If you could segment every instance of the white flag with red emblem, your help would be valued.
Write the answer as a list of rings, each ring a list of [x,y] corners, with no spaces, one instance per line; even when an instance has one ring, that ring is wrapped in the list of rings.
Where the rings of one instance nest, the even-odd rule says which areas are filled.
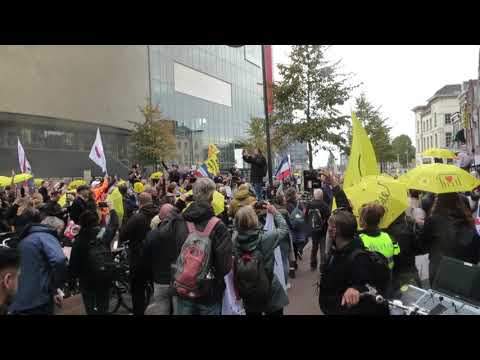
[[[93,145],[90,153],[89,158],[100,167],[101,167],[103,172],[106,173],[107,171],[106,163],[106,159],[104,151],[100,133],[99,129],[97,129],[97,132],[95,141]]]
[[[17,138],[18,142],[18,150],[19,166],[22,173],[32,174],[32,170],[30,165],[26,157],[26,155],[22,145],[19,139],[20,138]]]

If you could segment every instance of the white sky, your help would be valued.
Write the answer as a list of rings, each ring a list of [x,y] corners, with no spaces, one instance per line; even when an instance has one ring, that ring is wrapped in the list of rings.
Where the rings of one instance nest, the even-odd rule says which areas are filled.
[[[402,134],[407,134],[415,142],[414,114],[411,110],[414,106],[426,104],[426,100],[442,87],[448,84],[455,84],[478,77],[479,45],[376,45],[334,45],[327,51],[327,58],[333,61],[342,60],[341,73],[353,73],[351,82],[355,84],[362,83],[354,92],[352,98],[344,107],[345,114],[349,113],[355,103],[354,98],[363,91],[374,106],[381,106],[382,115],[389,118],[388,122],[392,128],[391,133],[392,138]],[[276,64],[288,62],[289,45],[273,45],[274,79],[279,81],[279,75]],[[314,166],[325,166],[328,158],[328,153],[320,152],[314,160]]]

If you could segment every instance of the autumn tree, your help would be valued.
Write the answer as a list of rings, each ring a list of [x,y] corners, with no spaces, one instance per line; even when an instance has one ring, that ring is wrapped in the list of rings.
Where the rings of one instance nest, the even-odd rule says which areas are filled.
[[[267,151],[266,134],[265,119],[263,118],[252,117],[248,124],[247,129],[247,137],[239,142],[240,145],[250,151],[258,147],[265,155]],[[288,135],[282,132],[283,128],[279,126],[280,121],[278,115],[274,115],[269,117],[272,153],[284,151],[288,146]]]
[[[282,133],[288,133],[293,142],[297,141],[308,144],[309,163],[310,169],[313,169],[313,160],[314,148],[320,145],[325,148],[328,144],[337,146],[344,145],[345,141],[342,130],[349,120],[349,116],[341,115],[337,107],[342,105],[348,100],[350,92],[354,87],[347,84],[348,76],[339,73],[338,67],[340,62],[331,63],[324,57],[329,46],[321,45],[294,45],[289,56],[289,64],[280,64],[278,67],[282,80],[274,84],[273,88],[275,109],[278,114],[280,121],[279,127]]]
[[[396,156],[394,155],[391,143],[390,134],[391,127],[387,123],[388,118],[383,117],[380,111],[380,107],[374,107],[367,99],[363,92],[356,100],[355,112],[357,117],[366,131],[371,141],[378,161],[385,163],[396,160]]]
[[[401,165],[406,168],[411,161],[415,158],[415,154],[416,150],[414,146],[412,146],[412,141],[408,135],[403,134],[393,139],[392,144],[392,148],[395,158],[399,160]]]
[[[162,160],[168,160],[174,157],[176,148],[176,141],[174,133],[174,122],[164,117],[159,108],[158,104],[154,106],[147,99],[147,104],[143,106],[139,106],[139,110],[144,117],[144,121],[139,123],[130,121],[134,128],[132,135],[132,140],[136,159],[146,165],[152,165],[156,169],[158,163]]]

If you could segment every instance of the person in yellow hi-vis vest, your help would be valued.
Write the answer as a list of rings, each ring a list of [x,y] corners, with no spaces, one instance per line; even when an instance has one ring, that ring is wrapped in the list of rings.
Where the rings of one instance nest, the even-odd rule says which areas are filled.
[[[381,253],[388,261],[388,265],[391,271],[394,266],[394,256],[400,255],[400,248],[397,242],[394,241],[387,233],[380,230],[379,225],[380,222],[385,213],[385,208],[381,205],[377,203],[369,203],[362,206],[360,210],[360,225],[362,229],[359,236],[362,241],[364,246],[370,251],[375,251]]]

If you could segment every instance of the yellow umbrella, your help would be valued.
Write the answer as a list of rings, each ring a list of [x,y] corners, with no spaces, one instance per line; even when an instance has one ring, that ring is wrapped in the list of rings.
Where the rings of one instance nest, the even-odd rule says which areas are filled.
[[[34,185],[38,187],[42,185],[41,184],[44,180],[40,178],[35,178],[34,181]]]
[[[21,183],[28,180],[32,178],[33,176],[30,174],[22,173],[24,174],[18,174],[14,176],[14,181],[12,181],[16,184]],[[11,181],[11,178],[10,179]]]
[[[69,183],[67,189],[70,190],[74,190],[78,188],[79,186],[86,185],[86,181],[82,179],[77,179],[79,180],[75,180]]]
[[[116,185],[119,186],[121,186],[127,183],[126,182],[125,180],[119,180]]]
[[[67,199],[67,195],[66,193],[62,195],[57,202],[63,209],[66,205]]]
[[[2,187],[11,185],[11,177],[0,176],[0,186],[2,186]]]
[[[353,211],[359,224],[359,213],[362,205],[373,202],[376,202],[382,205],[386,211],[384,216],[379,224],[380,228],[384,229],[391,225],[408,207],[408,199],[406,186],[400,182],[390,177],[380,175],[378,176],[366,176],[357,184],[346,189],[345,192],[353,207]],[[333,207],[336,208],[336,203]]]
[[[214,211],[215,216],[217,216],[224,212],[225,208],[225,198],[222,194],[217,191],[215,191],[213,195],[213,199],[211,204]],[[194,191],[190,190],[187,195],[192,195]],[[189,207],[189,203],[185,209]]]
[[[400,181],[405,184],[408,189],[411,189],[439,194],[446,193],[463,192],[470,191],[479,186],[480,186],[480,181],[464,170],[454,165],[436,163],[434,164],[427,164],[421,165],[411,170],[402,176]]]
[[[453,159],[456,157],[454,153],[446,149],[432,148],[423,152],[422,155],[426,157],[443,158],[449,159]]]
[[[154,173],[153,172],[150,176],[150,179],[153,180],[159,180],[160,178],[164,176],[163,172],[159,171]]]

